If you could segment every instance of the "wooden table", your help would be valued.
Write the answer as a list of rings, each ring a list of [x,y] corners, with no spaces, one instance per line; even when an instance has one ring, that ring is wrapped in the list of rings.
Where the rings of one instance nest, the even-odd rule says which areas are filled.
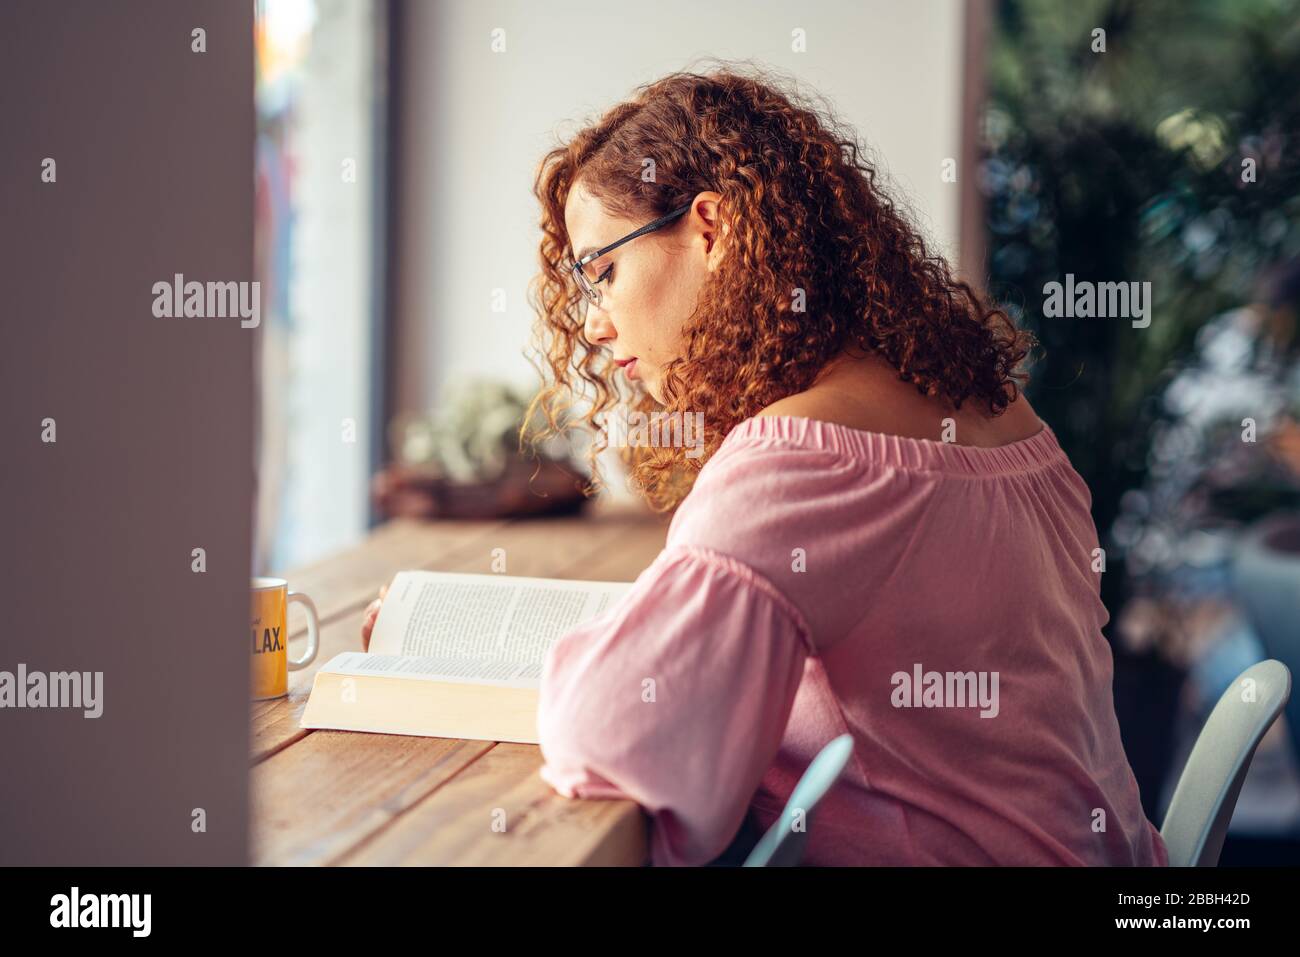
[[[317,668],[342,650],[361,650],[360,631],[364,608],[399,569],[490,573],[493,549],[504,548],[507,575],[631,581],[654,559],[666,540],[667,519],[637,511],[604,509],[586,516],[505,521],[393,521],[376,529],[360,546],[286,575],[291,588],[312,596],[321,616],[321,647],[311,667],[290,674],[288,697],[252,703],[252,862],[276,865],[588,865],[643,864],[647,855],[645,814],[633,802],[573,800],[557,795],[537,774],[542,761],[537,746],[327,730],[304,730],[298,724]],[[290,617],[290,655],[301,655],[305,633],[302,620]]]

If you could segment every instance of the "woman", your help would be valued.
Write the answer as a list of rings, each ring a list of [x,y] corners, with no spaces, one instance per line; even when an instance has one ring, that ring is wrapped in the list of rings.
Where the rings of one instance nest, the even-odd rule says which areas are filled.
[[[1144,817],[1116,725],[1088,490],[1016,384],[1032,339],[958,281],[878,188],[855,143],[820,114],[760,78],[724,69],[711,75],[675,74],[647,86],[543,159],[535,188],[543,207],[542,271],[534,287],[552,383],[536,400],[552,423],[579,378],[597,393],[584,424],[598,431],[619,408],[620,374],[631,384],[634,410],[696,416],[704,423],[703,450],[663,444],[625,449],[633,481],[657,508],[676,508],[663,551],[616,606],[561,638],[545,661],[538,718],[545,779],[565,796],[632,798],[651,814],[654,864],[702,864],[718,857],[743,827],[768,828],[816,751],[844,731],[855,737],[854,758],[819,810],[804,861],[813,864],[1166,864],[1160,836]]]

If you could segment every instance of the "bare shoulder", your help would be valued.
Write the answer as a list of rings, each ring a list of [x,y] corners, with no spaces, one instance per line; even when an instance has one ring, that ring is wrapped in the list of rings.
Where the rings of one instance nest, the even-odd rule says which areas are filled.
[[[915,434],[918,438],[930,435],[915,432],[916,426],[904,422],[897,403],[880,396],[876,401],[866,400],[841,392],[814,388],[808,391],[791,395],[778,400],[756,413],[756,417],[770,417],[785,416],[811,419],[864,431],[903,434]]]
[[[833,422],[836,415],[842,415],[845,410],[843,400],[837,401],[826,395],[813,391],[808,391],[791,395],[778,400],[756,413],[756,417],[767,416],[790,416],[825,419]]]
[[[775,401],[759,412],[758,416],[791,416],[815,419],[866,431],[895,431],[904,413],[921,411],[923,400],[915,388],[900,381],[893,368],[876,356],[842,357],[830,363],[807,389]]]
[[[819,386],[779,399],[757,413],[755,417],[786,416],[809,418],[865,431],[936,440],[943,436],[945,419],[950,417],[956,421],[957,443],[981,446],[999,446],[1031,437],[1041,430],[1042,424],[1023,393],[1001,414],[995,417],[979,411],[971,404],[965,404],[961,410],[952,410],[934,398],[923,396],[912,386],[898,381],[896,376],[880,374],[879,370],[861,370],[868,374],[852,377],[842,376],[832,385]]]

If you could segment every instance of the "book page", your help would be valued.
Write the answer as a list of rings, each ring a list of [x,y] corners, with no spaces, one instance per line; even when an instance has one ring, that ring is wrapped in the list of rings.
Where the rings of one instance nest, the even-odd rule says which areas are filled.
[[[632,587],[631,583],[573,581],[552,579],[411,571],[398,573],[385,597],[372,637],[370,654],[422,659],[416,670],[433,677],[474,681],[538,681],[546,650],[567,631],[609,609]]]
[[[521,688],[538,688],[540,674],[534,675],[532,666],[496,660],[452,659],[441,657],[415,657],[359,652],[345,652],[337,655],[321,668],[321,672],[364,677],[392,677],[430,681]]]

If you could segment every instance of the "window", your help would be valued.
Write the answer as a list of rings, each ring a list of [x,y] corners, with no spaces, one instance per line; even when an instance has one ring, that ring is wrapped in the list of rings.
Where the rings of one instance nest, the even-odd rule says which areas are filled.
[[[257,0],[255,21],[256,95],[257,108],[255,273],[262,286],[263,319],[256,355],[259,403],[254,574],[282,571],[358,541],[370,524],[368,481],[379,454],[380,421],[377,357],[381,355],[383,142],[386,89],[384,4],[375,0]]]

